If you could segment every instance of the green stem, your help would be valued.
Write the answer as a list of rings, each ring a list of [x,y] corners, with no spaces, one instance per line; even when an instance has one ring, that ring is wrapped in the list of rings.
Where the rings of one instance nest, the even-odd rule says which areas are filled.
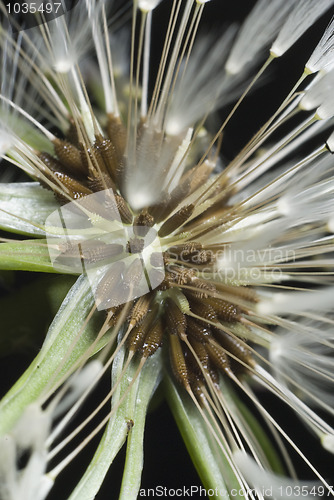
[[[40,239],[38,240],[32,240],[18,241],[11,243],[4,243],[0,244],[0,269],[5,270],[34,271],[41,272],[56,273],[58,272],[53,266],[50,259],[46,240]]]
[[[222,498],[226,500],[230,498],[229,491],[235,490],[234,500],[245,500],[237,494],[242,488],[224,453],[218,445],[210,430],[189,396],[180,388],[175,386],[170,377],[166,375],[164,382],[168,402],[192,460],[204,486],[208,490],[212,490],[215,498]]]
[[[147,361],[134,383],[130,386],[137,369],[137,364],[132,363],[123,374],[125,349],[122,349],[114,361],[112,370],[114,384],[121,376],[121,381],[114,393],[112,401],[112,406],[115,410],[108,423],[103,436],[96,452],[85,473],[68,500],[91,500],[98,492],[112,462],[128,436],[127,454],[120,495],[120,499],[132,500],[137,498],[140,484],[143,460],[143,439],[145,419],[149,401],[160,378],[161,364],[161,356],[159,351]]]

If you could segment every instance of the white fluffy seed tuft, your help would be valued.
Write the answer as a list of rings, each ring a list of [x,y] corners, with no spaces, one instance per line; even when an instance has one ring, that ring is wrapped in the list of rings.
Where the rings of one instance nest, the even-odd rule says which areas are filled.
[[[138,0],[138,6],[141,11],[146,13],[151,11],[155,9],[159,4],[162,0]]]
[[[304,95],[299,103],[299,107],[304,110],[308,111],[316,108],[322,104],[326,104],[326,102],[333,100],[334,70],[332,70],[329,72],[324,74],[320,72],[317,76],[306,90]]]
[[[314,0],[299,0],[297,4],[293,8],[283,25],[276,39],[271,47],[270,52],[273,57],[280,57],[309,29],[311,25],[315,23],[320,16],[334,4],[334,0],[317,0],[315,3]]]
[[[307,494],[308,488],[311,492],[312,487],[314,487],[316,483],[312,482],[300,482],[283,476],[279,476],[272,472],[270,472],[259,466],[251,456],[240,450],[233,452],[233,458],[245,479],[251,486],[257,490],[260,498],[267,497],[279,500],[301,498],[309,499],[317,497]]]
[[[309,73],[315,73],[318,71],[329,71],[333,68],[334,64],[334,20],[333,18],[327,27],[323,35],[318,44],[311,55],[305,66],[305,70]]]
[[[295,4],[297,0],[286,0],[282,2],[279,0],[259,0],[245,21],[239,32],[226,64],[226,70],[231,74],[235,74],[239,72],[249,63],[266,49],[279,30],[288,13]]]

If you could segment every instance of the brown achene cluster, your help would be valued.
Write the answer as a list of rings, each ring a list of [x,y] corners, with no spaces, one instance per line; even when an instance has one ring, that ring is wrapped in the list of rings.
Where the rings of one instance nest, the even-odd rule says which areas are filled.
[[[242,337],[233,333],[233,327],[238,323],[247,328],[247,305],[257,301],[255,293],[249,287],[233,286],[206,278],[203,269],[213,268],[216,253],[222,247],[205,245],[190,238],[194,227],[200,237],[219,226],[220,215],[226,211],[227,198],[223,204],[220,196],[199,215],[192,217],[196,204],[187,202],[187,197],[209,180],[213,165],[203,162],[184,173],[177,187],[170,193],[165,191],[156,205],[147,207],[136,213],[122,195],[122,186],[126,172],[126,129],[118,117],[109,114],[105,137],[98,133],[93,146],[87,147],[88,142],[80,132],[83,128],[73,122],[66,138],[54,140],[54,156],[44,152],[39,153],[41,177],[49,182],[39,180],[44,185],[52,189],[60,203],[67,203],[107,189],[112,189],[119,214],[123,224],[133,226],[134,237],[126,244],[126,251],[138,256],[129,267],[124,263],[112,266],[99,283],[99,293],[110,298],[110,306],[107,311],[110,316],[110,327],[121,324],[127,325],[126,342],[131,356],[136,354],[146,361],[163,343],[168,343],[171,367],[177,381],[188,390],[200,396],[208,379],[213,383],[218,382],[219,372],[233,377],[246,371],[254,365],[251,349]],[[141,265],[140,254],[145,244],[143,239],[151,227],[156,227],[163,249],[164,278],[157,288],[129,303],[124,296],[122,305],[113,305],[112,297],[116,295],[118,304],[122,302],[117,294],[119,282],[128,287],[134,286],[142,277],[143,269]],[[97,264],[124,251],[122,246],[116,243],[108,245],[96,245],[85,250],[84,257]],[[156,256],[152,253],[151,264],[154,269]],[[211,194],[212,200],[217,193],[216,186]]]

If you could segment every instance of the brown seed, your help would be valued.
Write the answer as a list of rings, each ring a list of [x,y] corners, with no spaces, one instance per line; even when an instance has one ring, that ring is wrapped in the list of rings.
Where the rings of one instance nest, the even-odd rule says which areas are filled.
[[[123,223],[126,224],[131,224],[133,219],[133,217],[132,213],[127,204],[122,196],[115,193],[114,195],[115,197],[117,208],[121,217]]]
[[[194,277],[191,282],[191,286],[194,286],[199,291],[193,291],[193,295],[197,298],[201,299],[203,298],[207,298],[212,294],[216,292],[216,287],[210,282]],[[210,292],[209,294],[204,292]]]
[[[123,282],[123,286],[128,287],[132,286],[135,288],[140,282],[143,276],[143,266],[140,258],[135,258],[131,263],[124,273]]]
[[[66,262],[70,263],[72,259],[77,260],[79,258],[84,261],[85,266],[97,263],[101,264],[103,261],[107,261],[112,258],[122,253],[123,249],[122,245],[114,244],[106,244],[102,242],[88,240],[72,244],[67,244],[62,250],[60,255],[62,262]]]
[[[190,190],[190,184],[188,180],[187,180],[181,184],[174,189],[170,194],[168,200],[161,209],[159,217],[159,221],[163,220],[178,207],[179,204],[185,199],[188,194]]]
[[[39,159],[43,162],[46,168],[41,167],[42,172],[50,178],[50,174],[49,169],[53,172],[63,172],[64,170],[64,165],[58,160],[54,157],[48,153],[44,152],[42,152],[38,154]]]
[[[201,265],[210,263],[214,262],[215,258],[215,257],[212,251],[201,249],[203,250],[196,251],[190,254],[189,253],[189,258],[188,258],[191,263],[195,265]]]
[[[252,366],[254,365],[254,362],[251,349],[249,347],[243,340],[232,336],[225,332],[219,329],[214,327],[213,330],[220,345],[229,353],[230,353],[247,365]]]
[[[210,377],[213,383],[214,384],[218,386],[219,386],[219,372],[214,368],[210,367]]]
[[[130,333],[127,339],[127,344],[130,351],[135,352],[141,349],[144,343],[145,336],[146,336],[153,324],[156,320],[159,310],[159,304],[155,303],[152,307],[147,313],[144,317],[142,322],[136,324]]]
[[[202,249],[203,247],[202,243],[196,242],[186,242],[186,243],[174,246],[169,247],[167,251],[172,255],[179,256],[180,256],[181,259],[188,256],[193,253]]]
[[[104,163],[106,170],[113,180],[115,180],[117,176],[118,160],[116,150],[114,145],[111,140],[104,137],[100,135],[98,135],[94,144],[96,151],[99,151],[100,156]]]
[[[59,139],[55,139],[53,142],[56,155],[59,159],[64,165],[67,171],[75,175],[86,175],[88,172],[86,165],[82,162],[80,150],[78,148],[68,141]]]
[[[219,319],[226,322],[233,323],[240,319],[240,309],[235,305],[227,301],[212,297],[208,297],[206,301],[209,304],[214,308]]]
[[[209,355],[205,345],[201,342],[199,342],[193,338],[191,340],[191,344],[196,354],[199,359],[200,363],[206,372],[209,368]],[[200,367],[196,364],[197,368],[196,369],[198,372],[202,374]]]
[[[190,307],[191,312],[195,314],[204,320],[208,320],[214,322],[218,321],[217,320],[217,316],[215,311],[213,307],[208,303],[207,304],[207,300],[203,301],[201,301],[192,295],[187,292],[184,293],[187,297],[189,301]]]
[[[105,244],[88,240],[88,241],[81,245],[81,256],[87,264],[100,263],[121,254],[124,250],[122,245],[118,244]]]
[[[229,375],[231,374],[231,371],[229,362],[228,357],[224,351],[221,347],[213,343],[210,342],[206,344],[206,346],[209,356],[210,362],[212,362],[215,367],[221,371],[224,372]]]
[[[186,336],[186,330],[187,322],[185,316],[172,298],[168,298],[165,300],[164,319],[166,322],[166,327],[168,332],[174,334],[172,335],[177,335],[181,338]]]
[[[182,347],[179,337],[176,335],[169,335],[170,356],[171,366],[175,377],[180,384],[188,390],[190,390],[190,385],[189,374]]]
[[[242,299],[253,303],[258,302],[258,298],[255,291],[253,289],[249,288],[246,286],[231,286],[225,285],[221,283],[217,283],[216,286],[217,290],[220,290],[225,293],[231,295],[238,297]]]
[[[212,335],[212,333],[210,325],[204,322],[198,320],[189,316],[187,318],[187,335],[191,338],[197,341],[197,342],[206,343]]]
[[[71,118],[70,117],[69,122],[70,125],[66,134],[67,141],[69,142],[78,148],[79,148],[78,128],[77,127],[73,118]]]
[[[195,276],[197,272],[193,269],[186,268],[181,266],[169,266],[169,277],[179,285],[184,285],[191,284],[192,280]]]
[[[134,233],[138,236],[144,237],[152,226],[154,225],[154,217],[145,209],[137,216],[136,217],[134,221]]]
[[[166,205],[169,203],[170,199],[170,195],[166,192],[162,192],[160,195],[160,202],[157,204],[153,205],[148,208],[148,210],[151,216],[154,217],[155,222],[157,223],[164,219],[164,213]]]
[[[215,203],[207,208],[204,213],[200,215],[198,221],[203,220],[210,219],[214,217],[218,219],[225,215],[226,211],[229,210],[229,206],[227,204],[230,198],[231,194],[230,192],[225,195],[225,196]]]
[[[58,172],[53,172],[53,176],[57,178],[60,182],[64,188],[64,191],[68,193],[71,198],[75,200],[80,199],[92,193],[92,191],[81,183],[80,182],[65,174],[57,171]],[[64,196],[55,191],[56,197],[61,201],[68,202],[68,199]],[[49,177],[52,179],[52,176]]]
[[[143,354],[143,358],[147,358],[152,355],[153,355],[162,344],[163,336],[163,329],[162,324],[160,319],[158,318],[149,331],[145,337],[143,345],[141,349]]]
[[[80,206],[86,210],[101,217],[109,221],[120,220],[120,215],[115,198],[113,192],[107,190],[102,190],[95,196],[90,196],[85,198],[80,201]]]
[[[109,138],[114,146],[118,159],[122,158],[124,154],[126,145],[126,130],[119,116],[115,116],[114,114],[109,113],[108,116],[107,131]]]
[[[205,161],[202,165],[198,165],[192,168],[192,169],[185,173],[182,180],[189,179],[190,183],[190,191],[193,192],[207,181],[212,172],[214,167],[210,164]]]
[[[163,269],[152,269],[151,273],[154,273],[152,277],[154,276],[155,280],[155,282],[159,282],[161,280],[158,278],[162,278],[162,280],[158,287],[156,289],[160,291],[166,290],[172,287],[174,282],[174,280],[170,272],[162,270]]]
[[[109,327],[115,327],[120,318],[123,311],[124,305],[124,304],[121,305],[110,309],[110,310],[114,309],[114,313],[112,316],[109,321]]]
[[[148,311],[152,299],[152,295],[150,294],[146,294],[138,299],[138,300],[133,307],[130,314],[129,319],[129,324],[132,328],[133,327],[137,324],[144,318]]]
[[[127,252],[133,254],[140,253],[143,251],[145,244],[144,240],[139,238],[131,238],[128,242],[126,248]]]
[[[195,373],[191,378],[191,388],[199,404],[202,408],[205,406],[206,398],[204,392],[204,380],[202,376],[197,375],[196,377]]]
[[[90,175],[88,178],[88,185],[91,190],[95,192],[99,192],[107,189],[111,189],[114,192],[118,191],[117,190],[116,186],[108,174],[102,173],[100,174],[97,170],[93,169],[90,170]]]
[[[39,153],[39,157],[47,168],[42,169],[43,173],[51,180],[55,183],[55,178],[61,182],[56,182],[58,187],[60,183],[64,187],[64,191],[67,192],[72,199],[78,199],[93,193],[92,191],[82,183],[72,177],[64,172],[64,168],[62,164],[56,159],[47,153]],[[60,201],[64,202],[68,202],[68,199],[66,197],[55,191],[55,194]]]
[[[184,206],[168,219],[166,220],[160,228],[158,234],[160,237],[164,237],[172,233],[184,224],[189,218],[192,214],[195,208],[193,204],[188,205]]]
[[[122,289],[119,286],[122,281],[125,268],[125,262],[119,261],[110,266],[110,267],[105,274],[101,279],[96,289],[96,297],[98,302],[103,302],[108,305],[108,308],[114,307],[119,305],[122,301],[120,299],[119,294]]]
[[[91,147],[81,144],[80,151],[81,160],[89,172],[92,179],[96,179],[103,178],[103,176],[108,177],[110,180],[111,184],[115,185],[109,173],[105,163],[102,157],[100,149],[95,144]],[[106,189],[106,187],[103,188]]]

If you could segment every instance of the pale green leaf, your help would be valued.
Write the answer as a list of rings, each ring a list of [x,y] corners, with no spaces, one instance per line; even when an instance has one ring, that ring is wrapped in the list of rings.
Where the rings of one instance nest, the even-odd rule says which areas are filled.
[[[161,364],[161,356],[160,352],[149,358],[131,387],[131,381],[136,373],[137,364],[131,363],[124,374],[123,372],[125,348],[117,356],[113,364],[113,383],[120,379],[120,383],[114,393],[112,403],[113,413],[108,423],[98,448],[83,477],[68,500],[91,500],[98,492],[112,462],[128,436],[127,454],[121,490],[120,499],[133,500],[137,498],[139,489],[143,464],[143,441],[144,427],[148,404],[160,378]]]
[[[12,270],[29,271],[55,273],[61,272],[54,268],[50,260],[49,253],[46,240],[42,239],[37,239],[35,240],[13,241],[14,242],[0,244],[0,269],[5,270]]]
[[[0,228],[13,232],[31,235],[45,235],[42,227],[46,219],[52,212],[56,210],[59,206],[52,192],[41,187],[39,183],[33,182],[27,182],[23,183],[17,183],[1,184],[0,195]]]
[[[233,499],[238,500],[244,498],[237,493],[243,488],[231,467],[224,453],[218,445],[207,424],[191,399],[183,390],[181,387],[177,387],[168,375],[164,378],[168,402],[187,448],[202,482],[207,490],[213,490],[215,493],[214,498],[222,498],[226,500],[230,498],[229,491],[235,489]]]

